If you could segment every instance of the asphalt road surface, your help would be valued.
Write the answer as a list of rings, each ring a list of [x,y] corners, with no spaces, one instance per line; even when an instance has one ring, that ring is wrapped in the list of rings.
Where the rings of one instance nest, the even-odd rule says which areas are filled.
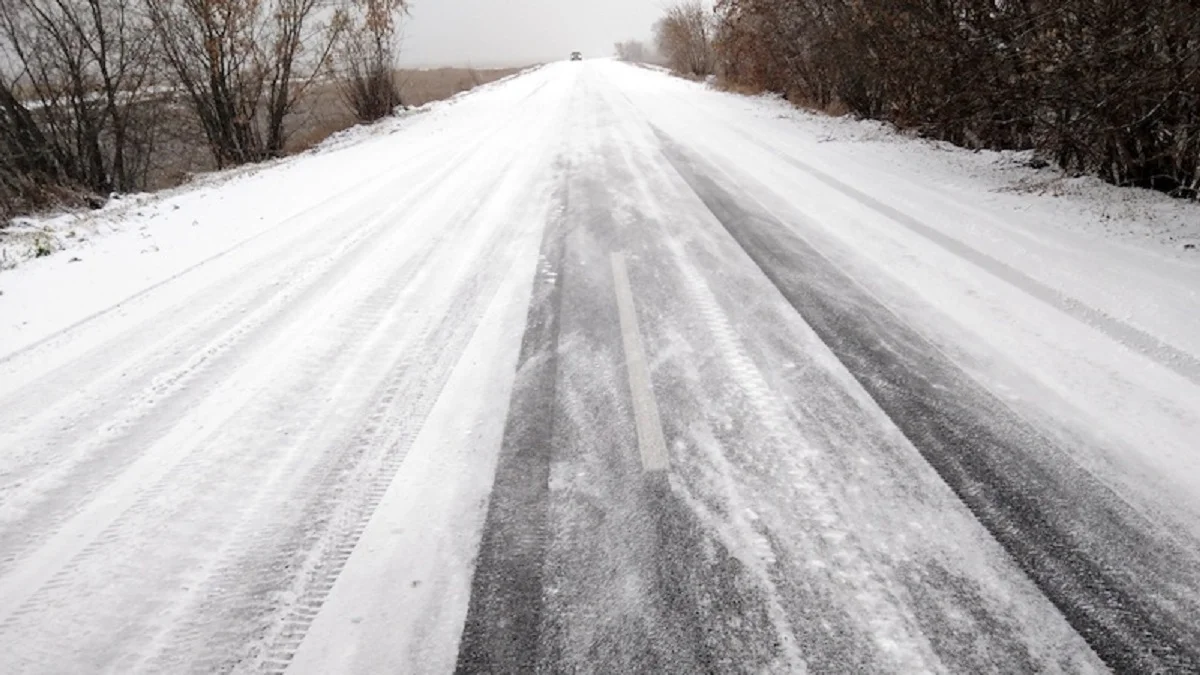
[[[1158,488],[1154,475],[1116,479],[1082,458],[1116,451],[1075,422],[1006,394],[967,346],[956,348],[917,299],[896,300],[885,275],[830,233],[855,225],[803,214],[806,201],[840,199],[923,241],[964,273],[1012,294],[1012,312],[1053,311],[1196,388],[1196,358],[1116,319],[1089,321],[1089,308],[924,225],[920,209],[887,204],[823,172],[726,110],[715,114],[698,86],[613,62],[551,65],[463,100],[421,141],[422,122],[387,140],[397,145],[395,167],[121,304],[0,361],[0,672],[604,673],[803,672],[1200,672],[1200,540],[1189,518],[1196,505]]]

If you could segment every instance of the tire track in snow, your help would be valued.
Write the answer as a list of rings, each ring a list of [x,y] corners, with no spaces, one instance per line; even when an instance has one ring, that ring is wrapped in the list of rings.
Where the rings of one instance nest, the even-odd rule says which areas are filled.
[[[78,410],[91,391],[93,399],[115,384],[130,389],[140,386],[125,379],[129,369],[149,381],[148,388],[160,388],[158,383],[167,378],[160,373],[185,347],[176,343],[194,330],[215,332],[223,319],[246,325],[248,308],[257,307],[265,297],[279,307],[278,296],[299,292],[317,285],[328,271],[344,272],[354,262],[347,256],[371,253],[366,247],[379,232],[391,226],[393,216],[404,211],[414,200],[425,198],[429,189],[441,183],[483,146],[478,141],[450,155],[435,172],[428,172],[414,184],[406,184],[398,199],[392,198],[382,211],[355,216],[362,208],[358,205],[343,208],[328,215],[332,219],[360,217],[365,223],[346,232],[334,227],[319,227],[315,238],[307,231],[300,232],[302,251],[294,254],[290,238],[287,246],[278,247],[285,256],[275,264],[264,266],[260,260],[250,261],[215,284],[196,293],[161,314],[118,335],[71,363],[59,367],[0,401],[0,409],[11,418],[21,418],[28,437],[40,435],[38,425]],[[155,341],[130,356],[129,344],[149,334]],[[246,288],[250,299],[241,303],[226,300]],[[215,302],[222,303],[212,313],[198,313],[195,309]],[[271,285],[253,282],[275,278]],[[73,389],[65,396],[57,395],[64,389]],[[43,404],[47,398],[54,399],[50,406]],[[160,327],[164,325],[169,327],[165,334]],[[265,267],[269,274],[258,274]],[[315,225],[324,222],[314,217]],[[14,446],[23,441],[17,436]],[[66,439],[57,439],[56,447]]]
[[[74,556],[70,546],[89,534],[67,525],[66,532],[69,538],[66,547],[50,548],[50,554],[61,554],[62,567],[54,571],[53,563],[40,566],[33,574],[55,571],[53,576],[39,589],[36,582],[29,586],[31,593],[28,602],[14,613],[14,618],[39,609],[46,604],[37,600],[48,593],[75,583],[88,583],[88,578],[77,578],[82,568],[109,549],[132,546],[142,532],[130,532],[129,523],[151,518],[151,523],[171,516],[175,511],[165,511],[157,504],[165,498],[170,505],[178,500],[173,480],[179,475],[202,475],[205,469],[218,454],[193,452],[201,448],[211,448],[229,452],[232,448],[219,443],[226,421],[215,415],[206,415],[203,420],[217,425],[210,433],[194,438],[182,436],[180,445],[172,448],[182,455],[178,462],[153,475],[143,476],[149,484],[139,490],[118,491],[116,498],[108,501],[110,521]],[[238,397],[223,409],[230,420],[249,403],[252,409],[261,389],[253,386],[235,386],[224,388],[224,393],[247,391],[245,395]],[[302,361],[293,348],[285,347],[276,351],[275,367],[260,371],[259,375],[271,375]],[[21,574],[21,569],[3,580],[7,591],[15,576]],[[0,631],[14,628],[11,620],[0,625]],[[223,397],[223,391],[216,391],[217,398]],[[6,593],[4,597],[11,600],[13,593]],[[337,360],[325,365],[338,366]],[[80,524],[84,527],[92,524],[86,521]],[[118,612],[125,608],[113,607]],[[221,490],[219,481],[215,489]],[[28,568],[31,562],[23,561]]]
[[[766,212],[750,211],[703,172],[704,164],[663,135],[666,156],[726,229],[987,530],[1109,667],[1134,672],[1189,672],[1200,669],[1200,628],[1190,620],[1200,608],[1190,588],[1197,588],[1200,553],[1157,533],[1157,528],[1082,469],[1061,459],[1063,453],[1039,432],[962,371],[932,345],[783,224]]]
[[[115,524],[70,564],[57,579],[45,586],[51,590],[66,585],[71,580],[71,575],[96,554],[101,554],[102,550],[134,544],[139,533],[130,532],[128,527],[120,528]],[[165,498],[170,501],[174,500],[172,483],[169,476],[144,493],[138,503],[125,514],[123,521],[128,521],[134,517],[158,517],[160,509],[154,506],[155,502]],[[343,365],[339,360],[313,355],[306,359],[288,359],[291,364],[307,362],[314,372],[339,372]],[[202,474],[212,462],[211,458],[193,452],[178,468],[179,473]],[[255,462],[250,461],[244,469],[225,467],[224,472],[249,478],[255,475]],[[247,571],[236,565],[227,568],[225,578],[231,587]],[[381,311],[393,308],[394,303],[385,298],[370,304]],[[421,344],[420,340],[405,340],[399,350],[411,352]],[[400,367],[402,371],[420,370],[420,363],[402,363]],[[354,326],[347,326],[341,333],[356,340],[362,336],[355,334]],[[244,635],[233,631],[227,631],[226,636],[231,639],[244,639]],[[403,283],[385,284],[382,288],[401,289],[405,287]],[[201,640],[214,647],[212,636],[201,636]],[[388,400],[397,394],[394,386],[387,394]],[[330,499],[330,504],[321,504],[326,508],[339,502]],[[252,418],[269,416],[259,414],[248,414]],[[341,459],[353,453],[346,453],[333,458]],[[235,455],[229,458],[235,462],[240,458]],[[243,540],[235,543],[245,546],[247,541]],[[360,313],[363,317],[369,316],[370,312]],[[217,581],[218,586],[224,586],[225,582]],[[118,614],[123,608],[113,608]],[[376,368],[379,364],[367,364]],[[253,484],[260,484],[256,479]]]
[[[556,197],[562,205],[557,218],[545,227],[523,336],[499,456],[470,587],[470,599],[455,667],[456,673],[532,672],[539,662],[539,640],[543,614],[543,568],[548,540],[547,523],[550,459],[553,428],[561,303],[564,214],[570,197],[564,185]]]
[[[500,279],[510,270],[505,257],[498,254],[499,243],[506,230],[497,227],[490,249],[474,259],[487,261],[486,272],[474,276],[447,305],[451,309],[435,329],[419,337],[416,345],[435,345],[439,347],[432,359],[410,349],[394,369],[398,376],[386,387],[378,406],[368,418],[368,426],[351,443],[355,446],[383,450],[379,457],[361,462],[346,483],[360,487],[361,495],[353,499],[339,497],[331,526],[313,551],[327,551],[326,555],[308,558],[308,584],[294,590],[296,598],[274,635],[262,641],[265,647],[256,671],[281,673],[294,655],[388,488],[466,346],[500,287]],[[410,380],[415,373],[420,378],[415,382]]]
[[[290,587],[273,592],[278,600],[287,602],[276,609],[262,607],[271,624],[248,625],[249,630],[227,631],[213,644],[204,627],[238,621],[236,617],[208,616],[191,623],[184,635],[167,645],[165,654],[152,660],[156,664],[189,662],[187,655],[201,651],[212,655],[197,662],[198,671],[229,669],[272,672],[286,667],[334,584],[434,403],[509,268],[504,244],[512,234],[510,227],[477,225],[490,233],[483,250],[464,250],[458,237],[451,235],[446,254],[463,268],[483,268],[459,284],[438,284],[430,292],[442,286],[461,288],[441,312],[433,312],[426,319],[441,315],[440,323],[426,328],[400,346],[395,357],[380,358],[380,363],[394,363],[387,383],[381,384],[375,408],[365,417],[369,423],[339,455],[336,465],[312,472],[325,478],[293,491],[307,496],[306,512],[293,520],[299,523],[321,522],[316,528],[286,536],[283,544],[267,542],[229,556],[210,584],[218,588],[237,585],[246,572],[246,560],[259,560],[251,566],[265,570],[292,569]],[[266,635],[247,647],[244,635],[266,631]],[[489,202],[471,204],[475,212],[487,209]],[[496,192],[496,182],[482,189],[482,195]],[[496,173],[496,181],[511,171],[502,169]]]
[[[580,174],[568,177],[568,268],[561,272],[563,243],[547,236],[543,258],[552,260],[542,301],[531,304],[519,373],[472,588],[470,609],[459,652],[457,672],[514,672],[583,669],[680,671],[772,664],[775,670],[793,672],[804,665],[784,616],[761,589],[754,573],[722,551],[730,541],[710,538],[708,523],[699,523],[672,481],[640,474],[641,466],[621,459],[624,444],[637,442],[623,430],[629,410],[622,362],[599,355],[620,353],[620,334],[604,327],[617,319],[611,289],[593,270],[608,268],[607,246],[643,251],[643,233],[658,229],[625,222],[609,196],[626,190],[628,161],[623,142],[604,143],[600,149],[587,146]],[[590,104],[578,117],[597,116],[580,127],[620,128],[608,107]],[[575,377],[603,380],[611,367],[615,386],[590,388]],[[620,577],[612,598],[594,587]],[[560,320],[571,341],[557,347]],[[588,483],[574,490],[570,476]],[[652,315],[663,310],[654,304],[644,309]]]
[[[809,626],[817,610],[789,579],[798,573],[791,559],[781,560],[771,527],[781,523],[797,525],[801,532],[788,545],[804,545],[838,571],[833,581],[854,594],[854,613],[866,630],[854,636],[856,641],[874,640],[874,650],[854,645],[858,653],[871,652],[875,665],[906,673],[941,668],[940,660],[902,598],[905,591],[879,570],[868,543],[862,541],[838,501],[841,496],[819,464],[828,459],[818,453],[794,420],[793,412],[756,365],[709,284],[683,245],[704,236],[688,213],[696,197],[663,162],[659,143],[652,128],[624,93],[609,98],[613,106],[623,109],[625,161],[631,165],[630,174],[641,179],[626,194],[639,226],[661,231],[642,265],[645,269],[666,268],[679,278],[651,304],[660,314],[666,304],[682,299],[685,310],[676,320],[689,321],[688,331],[712,336],[703,353],[704,369],[728,374],[717,400],[676,402],[676,430],[678,448],[687,447],[681,437],[697,431],[684,423],[693,404],[729,415],[744,431],[694,444],[712,469],[700,473],[683,461],[679,480],[671,480],[671,490],[712,536],[744,569],[761,596],[746,598],[763,606],[772,626],[760,642],[780,645],[780,663],[771,666],[789,672],[807,665],[819,671],[831,666],[827,645],[805,641],[821,635]],[[776,494],[789,505],[782,517],[771,508],[756,514],[749,502],[762,509],[762,494]],[[691,488],[697,472],[714,494]],[[674,321],[660,319],[660,330],[677,331]],[[657,284],[666,284],[661,271],[653,274]],[[674,386],[686,390],[693,385],[677,381]],[[708,582],[715,587],[726,580],[715,577]],[[665,397],[676,395],[668,385]],[[835,621],[833,614],[820,620]],[[790,508],[793,498],[800,508]]]
[[[289,431],[289,449],[269,467],[234,455],[223,463],[225,472],[244,477],[242,484],[255,486],[250,496],[229,496],[220,501],[239,505],[237,522],[214,542],[215,550],[199,568],[187,572],[189,588],[219,588],[225,601],[232,599],[235,589],[246,582],[247,570],[243,560],[280,537],[272,531],[272,516],[279,516],[279,507],[298,498],[311,500],[329,490],[319,480],[334,480],[343,474],[337,467],[358,457],[355,451],[313,453],[322,446],[325,427],[338,424],[337,416],[344,406],[329,410],[325,401],[355,399],[354,390],[371,381],[383,363],[395,363],[403,352],[417,348],[405,306],[423,285],[413,274],[428,267],[427,254],[402,266],[404,271],[380,286],[347,323],[339,323],[326,344],[363,344],[361,351],[336,350],[332,356],[316,351],[294,365],[308,377],[292,389],[326,394],[322,399],[302,400],[293,418],[306,420],[304,428]],[[142,661],[155,666],[138,670],[181,671],[202,645],[212,648],[221,640],[246,639],[230,621],[214,639],[214,631],[204,631],[212,625],[195,616],[211,619],[205,606],[215,599],[207,592],[179,598],[169,612],[160,614],[160,634],[144,652],[158,655]],[[250,576],[278,576],[287,566],[264,566]],[[246,413],[248,418],[273,419],[272,410]],[[195,471],[203,471],[210,462],[193,461]]]
[[[30,503],[14,506],[12,494],[6,495],[3,505],[6,511],[23,507],[27,518],[14,520],[10,534],[25,533],[28,538],[19,545],[0,537],[0,547],[9,552],[2,562],[11,563],[39,541],[38,536],[59,525],[78,510],[62,510],[61,492],[76,504],[84,503],[91,491],[105,484],[127,469],[135,457],[129,457],[129,462],[117,461],[122,445],[131,445],[130,435],[152,415],[162,428],[162,407],[195,383],[197,379],[220,371],[226,360],[236,349],[266,338],[290,318],[289,313],[323,290],[325,277],[347,267],[343,255],[363,238],[357,236],[342,247],[302,267],[290,281],[290,286],[273,293],[253,310],[233,313],[230,325],[176,367],[153,374],[147,387],[133,396],[119,399],[120,412],[98,429],[90,429],[79,423],[74,424],[78,429],[72,438],[51,437],[45,441],[40,454],[68,449],[62,460],[33,478],[5,477],[10,481],[20,481]],[[55,504],[60,509],[32,508],[47,502]],[[0,564],[0,574],[7,568]],[[33,428],[30,436],[40,431]]]
[[[293,596],[279,621],[264,626],[274,636],[258,639],[268,645],[265,656],[246,646],[245,638],[254,631],[228,630],[214,638],[203,629],[214,623],[213,616],[170,643],[157,663],[175,664],[188,662],[186,655],[199,652],[211,655],[192,663],[193,672],[227,670],[238,653],[251,660],[237,664],[240,669],[273,671],[273,664],[287,663],[345,563],[366,524],[400,464],[423,418],[422,412],[437,395],[428,391],[439,386],[424,381],[442,370],[424,356],[422,344],[432,336],[427,330],[402,341],[397,360],[389,359],[391,375],[377,387],[376,402],[363,418],[367,425],[330,458],[336,462],[311,471],[317,482],[291,492],[303,494],[310,507],[297,521],[312,529],[275,552],[255,545],[249,536],[231,538],[246,549],[226,553],[219,569],[211,575],[210,587],[223,588],[239,586],[246,571],[244,561],[260,557],[275,561],[256,566],[262,570],[289,570],[289,578],[280,577],[286,590],[276,590],[274,601]],[[446,323],[464,318],[448,311]],[[450,355],[457,340],[442,343]],[[400,401],[418,391],[415,398]],[[268,615],[280,615],[276,608]]]
[[[792,466],[790,479],[801,486],[795,492],[802,506],[797,516],[803,520],[806,529],[827,546],[826,552],[839,571],[840,580],[854,589],[855,600],[866,605],[865,611],[878,652],[898,672],[924,672],[939,661],[924,635],[910,629],[917,621],[893,599],[900,594],[876,573],[870,561],[861,556],[855,534],[838,516],[839,510],[822,485],[813,483],[817,475],[810,470],[820,458],[792,423],[786,405],[776,395],[746,353],[737,334],[704,279],[677,243],[670,245],[687,292],[714,339],[718,354],[735,380],[735,394],[749,403],[749,413],[762,424],[762,442],[765,453],[788,456]],[[803,648],[796,644],[793,631],[772,578],[777,561],[770,539],[737,491],[734,474],[737,470],[724,455],[709,456],[722,476],[729,512],[726,518],[716,516],[703,501],[689,497],[685,489],[681,495],[722,541],[728,550],[753,572],[766,594],[771,620],[790,660],[803,664]],[[761,476],[772,467],[745,466]],[[754,558],[743,555],[743,551],[754,551]],[[747,455],[742,461],[754,461]]]
[[[1144,356],[1193,383],[1200,385],[1200,357],[1177,347],[1133,325],[1099,310],[1026,274],[1018,269],[924,223],[918,219],[869,195],[757,138],[742,129],[734,130],[746,140],[764,149],[836,191],[873,210],[941,248],[977,266],[990,274],[1107,335],[1122,345],[1133,349]]]
[[[70,461],[49,465],[48,472],[36,477],[5,476],[9,485],[19,481],[23,490],[37,500],[27,506],[25,518],[9,515],[11,527],[5,531],[16,540],[0,536],[0,575],[52,531],[80,512],[90,493],[127,471],[136,458],[119,461],[122,449],[131,447],[129,435],[151,417],[161,430],[170,420],[162,418],[162,407],[200,378],[211,377],[214,366],[226,367],[222,361],[250,341],[259,342],[285,322],[298,305],[325,291],[329,276],[346,276],[364,256],[377,255],[375,238],[391,226],[393,215],[400,213],[414,200],[428,205],[430,189],[439,185],[490,146],[496,131],[512,121],[511,115],[488,127],[481,139],[449,156],[439,169],[405,191],[403,198],[371,217],[366,226],[354,228],[349,239],[330,238],[331,252],[323,245],[313,248],[324,255],[304,265],[282,288],[268,289],[267,302],[246,313],[244,309],[233,307],[234,325],[195,353],[189,360],[165,373],[155,367],[145,367],[149,386],[134,397],[113,397],[120,401],[120,412],[107,419],[99,433],[75,421],[76,433],[70,438],[52,437],[43,443],[40,454],[55,452],[61,456],[63,447],[70,448]],[[146,359],[141,352],[113,367],[106,367],[108,375],[91,388],[100,390],[123,383],[123,370]],[[60,415],[77,408],[79,395],[65,397],[40,416],[56,426]],[[34,444],[42,430],[35,424],[27,424],[27,437],[33,440],[14,443],[14,448]],[[12,489],[0,491],[0,509],[12,507]],[[60,508],[28,510],[36,504],[53,503]],[[92,358],[103,367],[110,362],[102,352]],[[49,494],[37,489],[44,481],[55,487]],[[205,293],[220,298],[225,289]],[[117,339],[111,349],[122,352]],[[136,335],[138,329],[133,329],[122,336]],[[44,463],[32,464],[33,469],[43,468]],[[70,378],[73,366],[64,369]],[[203,320],[190,322],[203,327]],[[243,277],[233,276],[232,284]],[[72,445],[71,438],[82,440]],[[529,96],[541,90],[541,84]]]
[[[51,566],[39,565],[31,565],[26,562],[25,571],[31,573],[10,574],[5,578],[0,580],[0,589],[10,592],[0,593],[0,597],[5,597],[6,600],[15,598],[18,594],[16,589],[21,588],[21,593],[27,593],[31,590],[36,591],[37,584],[29,585],[25,583],[34,577],[42,578],[51,577],[50,588],[59,587],[62,583],[52,578],[56,576],[51,570]],[[76,537],[65,537],[71,541],[70,549],[81,551],[86,550],[90,552],[94,547],[113,542],[111,536],[102,533],[97,535],[99,544],[87,543]],[[116,501],[108,500],[103,511],[109,514],[109,517],[118,517],[128,503],[128,496],[132,493],[128,490],[117,490],[118,493],[126,496]],[[161,479],[166,477],[170,472],[170,466],[160,466],[155,469],[160,472],[158,476],[160,485],[162,484]],[[69,554],[65,556],[56,555],[65,552],[53,547],[49,547],[56,552],[55,558],[72,558]],[[458,163],[452,161],[446,172],[452,171],[458,168]],[[96,523],[92,521],[86,523],[90,529],[94,529]],[[227,406],[227,413],[234,410],[239,406]],[[15,608],[22,603],[16,602],[7,605]],[[493,180],[499,180],[504,175],[502,171]],[[175,447],[177,455],[182,454],[186,456],[187,452],[179,453],[179,448]],[[430,180],[437,180],[440,175],[434,175]],[[67,566],[78,563],[62,562]],[[61,531],[58,536],[60,540],[64,538]],[[206,420],[211,421],[214,417],[208,416]],[[202,443],[195,443],[194,446],[198,446]],[[81,534],[73,531],[70,534]],[[276,364],[281,361],[277,357]],[[132,484],[126,488],[134,488]],[[508,152],[509,157],[515,156]],[[461,153],[466,156],[471,153]],[[79,528],[67,528],[73,530]],[[167,459],[168,465],[171,460]]]
[[[275,291],[262,304],[247,312],[234,313],[234,324],[178,366],[165,372],[158,371],[147,389],[124,401],[121,414],[97,432],[80,429],[82,447],[48,442],[44,452],[70,447],[71,457],[85,461],[55,464],[51,470],[61,473],[47,476],[60,489],[49,494],[33,492],[43,503],[65,493],[71,504],[84,505],[92,491],[114,479],[139,460],[130,456],[128,462],[113,462],[123,447],[130,447],[133,441],[130,435],[150,416],[163,429],[162,406],[194,385],[198,378],[218,376],[222,369],[237,367],[226,360],[286,332],[294,312],[329,295],[331,276],[344,278],[366,257],[380,255],[374,236],[390,225],[392,216],[399,207],[393,207],[373,218],[369,225],[358,229],[338,247],[305,265],[290,279],[289,286]],[[13,521],[9,534],[26,537],[21,543],[0,538],[0,544],[7,553],[0,561],[0,575],[41,540],[44,534],[60,526],[69,518],[79,513],[80,505],[71,510],[58,510],[41,508],[29,511],[26,518]],[[458,166],[453,163],[421,185],[432,185]],[[104,464],[97,468],[85,460],[98,455]],[[26,487],[36,491],[39,482],[26,480]]]
[[[69,326],[34,343],[0,357],[0,367],[8,366],[33,352],[45,350],[71,337],[85,325],[92,331],[96,321],[130,305],[140,302],[143,298],[202,267],[216,261],[300,220],[311,218],[312,212],[328,206],[363,201],[376,202],[390,191],[386,188],[371,193],[371,188],[388,185],[402,175],[401,171],[382,173],[329,196],[321,201],[287,217],[276,225],[240,241],[225,249],[135,293],[121,301],[81,319]],[[447,147],[470,145],[472,138],[488,137],[518,115],[524,104],[547,85],[548,80],[543,80],[511,107],[516,113],[504,118],[502,122],[487,126],[482,132],[476,129],[471,129],[458,136],[448,139],[427,154],[435,155],[444,154]],[[518,74],[485,86],[494,86],[503,81],[514,79],[523,75]],[[530,75],[542,68],[538,66],[526,71]],[[339,151],[345,148],[339,147],[332,150]]]
[[[31,359],[18,358],[25,352],[40,349],[38,344],[0,358],[0,370],[6,370],[10,376],[5,384],[12,384],[22,363],[42,369],[35,384],[45,387],[47,381],[63,378],[70,382],[85,381],[92,385],[102,372],[81,371],[79,360],[91,360],[112,378],[112,373],[140,362],[138,358],[120,359],[128,351],[116,347],[164,324],[175,327],[182,323],[191,326],[208,326],[211,322],[196,315],[195,306],[213,298],[220,300],[247,286],[251,279],[245,275],[261,271],[261,261],[253,258],[214,285],[197,292],[182,302],[170,305],[150,320],[106,340],[103,346],[91,348],[88,354],[78,355],[75,362],[55,367],[48,371]],[[394,212],[403,207],[391,199],[395,184],[409,167],[368,178],[365,182],[328,198],[303,213],[291,216],[267,231],[272,232],[287,226],[304,225],[307,219],[309,229],[290,235],[285,246],[276,246],[286,253],[294,247],[297,239],[316,254],[343,243],[346,233],[330,227],[316,227],[318,235],[327,237],[313,245],[311,228],[354,214],[358,207],[345,204],[392,202],[387,212]],[[415,197],[423,197],[429,185],[436,185],[459,169],[490,138],[519,115],[520,107],[544,88],[548,82],[543,81],[526,94],[510,115],[492,121],[481,130],[475,129],[452,138],[418,156],[444,157],[435,171],[416,171],[421,177],[413,188],[406,186],[401,201]],[[8,411],[24,401],[40,398],[28,390],[0,394],[0,410]],[[221,253],[133,296],[138,298],[226,254]],[[50,342],[66,339],[77,328],[72,326],[43,341]],[[54,409],[74,409],[74,398],[60,398]],[[241,248],[268,233],[264,232],[237,244],[225,253]],[[100,313],[107,314],[127,307],[133,297]],[[31,405],[29,409],[45,414],[44,405]],[[97,323],[95,314],[77,324]],[[88,325],[89,333],[103,332],[95,325]],[[321,211],[327,207],[338,207],[327,214]],[[364,187],[373,189],[359,195]]]

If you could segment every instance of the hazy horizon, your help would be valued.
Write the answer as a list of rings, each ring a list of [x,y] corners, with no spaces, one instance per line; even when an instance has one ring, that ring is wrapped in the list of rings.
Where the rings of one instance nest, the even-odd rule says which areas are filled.
[[[661,0],[609,0],[603,3],[592,0],[418,0],[412,4],[405,26],[400,64],[409,67],[460,66],[493,67],[518,66],[566,58],[573,51],[581,51],[588,57],[612,55],[614,42],[630,39],[649,39],[653,22],[660,16],[666,3]]]

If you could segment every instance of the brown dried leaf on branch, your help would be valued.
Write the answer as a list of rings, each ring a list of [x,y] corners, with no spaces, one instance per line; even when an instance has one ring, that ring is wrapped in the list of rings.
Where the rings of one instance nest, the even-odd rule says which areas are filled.
[[[1147,187],[1194,198],[1200,188],[1200,5],[1190,0],[1094,2],[1090,0],[1028,0],[1000,3],[982,0],[718,0],[715,45],[718,72],[727,83],[738,88],[780,92],[798,104],[892,122],[895,126],[968,147],[1032,150],[1069,172],[1092,173],[1116,184]]]

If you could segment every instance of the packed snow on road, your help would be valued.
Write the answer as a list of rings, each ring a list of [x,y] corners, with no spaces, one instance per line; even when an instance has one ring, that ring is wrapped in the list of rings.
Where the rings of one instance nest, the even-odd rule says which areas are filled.
[[[0,273],[0,672],[1045,672],[1193,672],[1200,664],[1200,253],[1179,244],[1200,236],[1197,206],[1027,168],[1017,154],[971,153],[898,135],[879,125],[802,114],[777,100],[728,94],[648,68],[595,59],[553,64],[347,135],[305,155],[152,196],[129,197],[96,213],[39,220],[67,247]]]

